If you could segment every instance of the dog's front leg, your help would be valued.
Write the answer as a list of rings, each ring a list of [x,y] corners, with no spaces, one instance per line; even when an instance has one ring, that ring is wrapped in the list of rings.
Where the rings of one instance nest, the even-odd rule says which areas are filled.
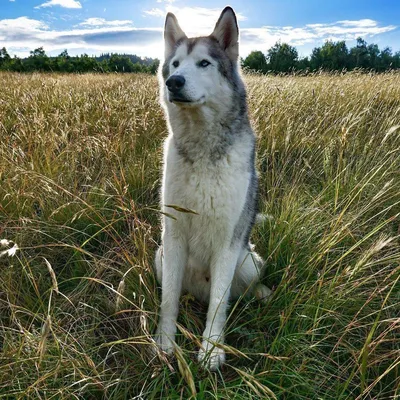
[[[224,341],[224,328],[226,321],[227,308],[230,295],[231,286],[239,254],[239,249],[228,247],[222,250],[219,254],[214,257],[211,263],[211,284],[210,299],[207,317],[206,327],[203,334],[203,338],[202,347],[199,352],[199,361],[204,361],[211,370],[216,370],[225,362],[225,353],[223,349],[219,348],[215,345]]]
[[[176,323],[179,307],[179,300],[181,292],[184,269],[187,262],[187,246],[183,237],[177,232],[172,229],[167,229],[163,235],[163,249],[162,272],[162,298],[160,314],[156,337],[156,342],[161,349],[169,354],[173,353],[176,329]]]

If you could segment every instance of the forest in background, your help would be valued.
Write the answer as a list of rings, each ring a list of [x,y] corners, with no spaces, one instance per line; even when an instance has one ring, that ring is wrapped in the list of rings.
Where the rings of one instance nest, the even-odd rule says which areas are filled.
[[[338,71],[360,69],[371,71],[382,72],[400,68],[400,50],[394,53],[390,47],[385,47],[382,51],[377,44],[368,44],[363,38],[358,38],[354,47],[348,48],[345,41],[327,41],[320,47],[313,48],[311,56],[302,58],[300,57],[296,48],[286,43],[282,43],[278,42],[272,47],[265,54],[261,51],[253,51],[242,61],[243,68],[264,73],[271,72],[280,73],[284,72],[305,71],[315,71],[319,70],[330,71]]]
[[[0,70],[6,71],[23,72],[54,72],[73,73],[96,72],[105,73],[110,72],[133,73],[146,73],[155,74],[159,64],[159,60],[150,58],[142,58],[136,55],[107,53],[99,56],[90,56],[86,54],[78,56],[70,56],[67,50],[65,50],[57,56],[53,57],[47,55],[43,47],[40,47],[30,52],[30,56],[25,58],[11,57],[6,48],[4,47],[0,49]]]
[[[311,72],[320,70],[329,71],[348,71],[359,69],[370,71],[383,72],[395,69],[400,69],[400,51],[394,52],[389,46],[381,50],[377,44],[368,44],[363,38],[358,38],[355,47],[348,48],[345,41],[326,41],[322,46],[314,48],[310,56],[300,57],[296,48],[290,44],[278,42],[265,53],[259,50],[253,51],[246,57],[241,59],[241,64],[244,69],[264,73],[289,73],[298,71]],[[0,70],[20,72],[62,72],[72,73],[95,72],[106,73],[110,72],[129,73],[146,73],[155,74],[158,68],[159,60],[150,58],[142,58],[136,55],[107,53],[100,56],[90,56],[86,54],[71,57],[66,49],[57,56],[48,56],[43,47],[32,50],[27,58],[11,57],[4,46],[0,51]]]

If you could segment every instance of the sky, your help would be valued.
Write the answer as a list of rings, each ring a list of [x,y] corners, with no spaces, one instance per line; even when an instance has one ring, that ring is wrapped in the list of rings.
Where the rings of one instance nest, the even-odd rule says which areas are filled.
[[[108,52],[128,53],[142,56],[162,58],[163,52],[162,30],[167,11],[175,13],[181,26],[188,36],[207,35],[211,33],[221,11],[227,5],[226,0],[86,0],[0,0],[0,48],[5,46],[11,55],[27,56],[31,50],[43,46],[48,55],[56,55],[67,49],[70,55],[82,54],[97,55]],[[236,10],[240,29],[240,56],[245,57],[251,50],[260,50],[264,52],[279,40],[297,47],[300,56],[308,56],[314,47],[322,45],[326,40],[346,40],[348,46],[354,46],[356,37],[362,37],[369,43],[376,43],[381,48],[390,47],[395,51],[400,51],[400,0],[230,0],[229,4]]]

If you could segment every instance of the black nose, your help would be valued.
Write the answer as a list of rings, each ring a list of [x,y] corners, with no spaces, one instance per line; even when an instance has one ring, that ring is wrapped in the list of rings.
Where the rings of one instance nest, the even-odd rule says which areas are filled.
[[[167,79],[166,84],[168,88],[168,90],[172,92],[173,93],[178,93],[183,87],[185,83],[185,79],[183,76],[179,75],[173,75]]]

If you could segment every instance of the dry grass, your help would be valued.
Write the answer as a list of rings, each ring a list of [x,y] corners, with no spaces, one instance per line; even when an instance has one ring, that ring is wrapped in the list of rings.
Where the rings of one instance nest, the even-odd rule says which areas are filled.
[[[268,264],[265,282],[276,290],[269,304],[239,302],[233,305],[227,328],[228,365],[217,375],[202,371],[194,360],[205,317],[205,307],[186,295],[181,301],[179,351],[176,360],[151,360],[151,334],[154,330],[160,295],[152,270],[153,255],[159,235],[158,197],[161,145],[167,129],[157,99],[157,79],[142,75],[19,75],[0,73],[0,239],[12,240],[0,250],[0,398],[71,399],[185,398],[210,399],[393,399],[399,397],[400,259],[400,73],[380,75],[318,75],[311,77],[246,77],[253,123],[259,137],[258,161],[261,178],[261,209],[273,217],[255,230],[253,240]],[[20,247],[14,256],[3,252],[15,243]]]

